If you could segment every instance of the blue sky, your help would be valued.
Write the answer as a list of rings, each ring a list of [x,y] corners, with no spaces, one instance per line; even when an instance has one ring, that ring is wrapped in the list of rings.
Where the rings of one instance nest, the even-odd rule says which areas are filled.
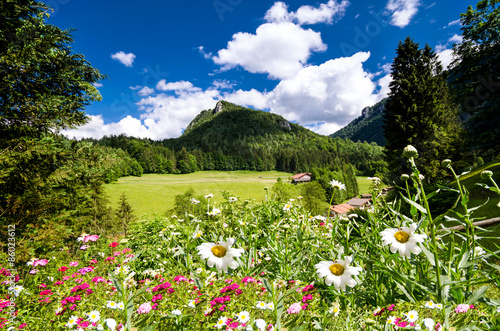
[[[450,62],[452,45],[461,41],[459,17],[473,2],[464,1],[400,0],[349,1],[345,0],[302,1],[222,0],[146,0],[141,2],[125,0],[46,0],[54,10],[48,22],[64,29],[75,28],[73,50],[84,55],[90,63],[108,77],[97,86],[104,100],[86,107],[91,120],[86,126],[62,132],[71,137],[99,137],[115,134],[161,139],[178,137],[189,123],[201,110],[213,108],[218,100],[227,100],[236,104],[277,113],[316,132],[327,135],[333,133],[360,115],[363,108],[374,104],[388,94],[390,67],[398,42],[409,36],[422,45],[426,43],[435,49],[445,66]]]

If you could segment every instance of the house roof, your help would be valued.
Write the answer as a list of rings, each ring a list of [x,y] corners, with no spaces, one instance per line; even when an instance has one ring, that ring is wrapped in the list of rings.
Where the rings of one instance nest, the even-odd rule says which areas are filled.
[[[300,173],[295,175],[294,176],[293,174],[292,179],[299,179],[304,176],[307,175],[311,176],[311,173]]]
[[[355,209],[355,207],[346,203],[345,204],[335,205],[330,207],[330,210],[338,214],[344,214],[351,210]]]
[[[350,205],[355,206],[362,206],[369,202],[372,199],[364,198],[354,198],[346,202]]]

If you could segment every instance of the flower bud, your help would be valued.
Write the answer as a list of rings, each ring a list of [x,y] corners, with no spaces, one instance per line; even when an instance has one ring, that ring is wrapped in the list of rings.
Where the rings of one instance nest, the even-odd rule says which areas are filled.
[[[450,159],[446,159],[442,161],[442,166],[445,168],[449,168],[451,165],[451,161]]]
[[[418,153],[415,147],[411,145],[407,145],[403,150],[403,155],[405,158],[409,158],[414,157],[414,158],[418,157]]]
[[[480,177],[483,179],[488,179],[492,177],[493,173],[493,172],[488,170],[484,170],[480,173]]]
[[[405,174],[402,174],[400,178],[401,180],[406,182],[409,178],[409,175]]]

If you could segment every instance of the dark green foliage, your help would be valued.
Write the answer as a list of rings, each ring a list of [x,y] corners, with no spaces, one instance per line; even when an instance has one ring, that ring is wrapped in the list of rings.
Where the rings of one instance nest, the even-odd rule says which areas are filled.
[[[19,232],[26,234],[25,238],[61,235],[61,238],[75,238],[82,231],[104,233],[113,227],[110,221],[112,215],[102,191],[101,186],[119,160],[116,156],[94,146],[90,143],[70,141],[56,136],[49,136],[41,138],[20,138],[16,146],[4,149],[0,156],[0,216],[2,224],[14,224]],[[42,248],[49,242],[41,241],[34,245],[30,245],[30,249]],[[6,242],[3,236],[6,232],[0,232],[0,241]],[[21,248],[19,253],[26,254]],[[50,232],[43,235],[45,230]]]
[[[321,215],[327,212],[329,206],[326,202],[326,193],[323,187],[317,181],[313,181],[308,183],[300,184],[299,189],[302,197],[301,202],[305,209],[312,215]]]
[[[359,190],[353,165],[346,165],[344,164],[339,167],[323,168],[313,168],[311,172],[313,181],[317,181],[325,191],[326,195],[326,201],[336,204],[341,203],[347,199],[359,195]],[[344,184],[347,190],[339,192],[336,188],[335,190],[330,183],[333,179]]]
[[[386,149],[386,160],[395,179],[403,172],[409,171],[407,161],[402,155],[403,149],[410,144],[418,150],[419,156],[416,161],[419,168],[428,180],[446,175],[441,165],[441,161],[446,158],[458,160],[456,153],[460,139],[460,126],[457,115],[457,109],[453,104],[449,95],[448,88],[442,72],[442,67],[434,51],[427,45],[422,49],[408,37],[404,42],[400,42],[397,49],[397,54],[393,61],[392,68],[392,74],[393,80],[390,85],[391,90],[384,115],[384,134],[387,140]]]
[[[373,106],[364,108],[361,116],[355,119],[346,126],[329,136],[333,138],[337,137],[339,138],[362,142],[365,141],[369,143],[374,142],[380,146],[384,146],[386,142],[383,132],[383,113],[385,109],[385,103],[388,99],[384,99]]]
[[[125,236],[131,223],[135,221],[136,218],[134,214],[131,206],[127,200],[124,192],[120,198],[119,204],[115,212],[115,217],[117,222],[120,226],[120,230]]]
[[[500,151],[500,142],[498,138],[500,134],[500,83],[500,1],[496,0],[481,0],[476,4],[476,8],[469,6],[466,12],[461,15],[463,42],[454,46],[454,54],[457,58],[452,64],[450,79],[452,87],[456,90],[456,99],[462,109],[462,117],[466,119],[466,126],[469,132],[468,143],[472,148],[477,149],[488,161],[495,157]]]
[[[280,202],[286,202],[293,198],[294,199],[296,198],[298,194],[298,190],[296,186],[288,182],[285,182],[280,179],[282,178],[278,178],[276,183],[272,186],[271,190],[273,194],[271,197],[273,199]]]
[[[85,123],[87,119],[82,109],[92,101],[100,99],[100,94],[92,84],[104,77],[79,54],[72,54],[70,45],[73,41],[69,31],[63,31],[52,25],[46,24],[48,7],[39,2],[27,0],[21,1],[1,1],[0,38],[0,137],[12,139],[23,136],[34,136]]]
[[[202,196],[195,197],[195,192],[193,188],[189,188],[187,191],[182,194],[175,195],[175,204],[173,209],[167,212],[175,214],[180,218],[184,218],[186,214],[198,214],[206,212],[208,203],[207,199]]]

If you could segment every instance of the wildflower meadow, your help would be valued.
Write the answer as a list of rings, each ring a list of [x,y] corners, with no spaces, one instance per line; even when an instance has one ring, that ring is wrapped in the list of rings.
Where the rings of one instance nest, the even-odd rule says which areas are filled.
[[[198,214],[170,215],[155,215],[131,224],[127,234],[109,237],[84,232],[74,243],[57,242],[51,251],[11,266],[8,253],[2,253],[0,269],[0,328],[13,330],[281,330],[500,330],[500,274],[498,242],[488,229],[475,226],[474,208],[468,207],[468,193],[453,169],[451,160],[444,160],[443,165],[455,179],[454,184],[434,192],[424,192],[421,175],[413,162],[419,153],[409,145],[404,152],[414,172],[402,176],[405,192],[391,202],[383,196],[378,178],[372,178],[372,205],[367,212],[347,216],[311,215],[303,209],[300,196],[285,203],[269,198],[261,204],[226,194],[223,203],[214,202],[212,192],[206,192],[207,209]],[[460,194],[457,204],[465,211],[434,215],[428,201],[439,196],[441,190],[454,190]],[[491,179],[491,190],[499,190],[490,173],[484,172],[483,177]],[[342,183],[333,180],[332,186],[341,193],[344,188]],[[449,224],[463,225],[463,230],[449,230]],[[410,213],[401,212],[404,205],[409,207]],[[201,202],[193,198],[193,206]]]

